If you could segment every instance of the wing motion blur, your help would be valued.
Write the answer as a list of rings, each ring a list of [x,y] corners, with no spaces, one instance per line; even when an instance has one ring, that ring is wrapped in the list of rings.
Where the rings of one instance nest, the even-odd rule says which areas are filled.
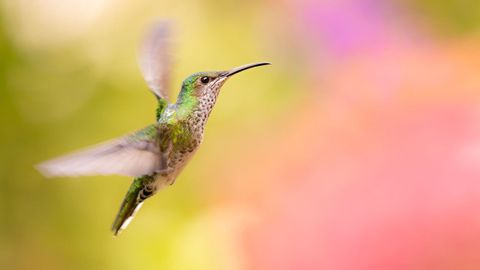
[[[151,28],[148,32],[141,47],[139,57],[139,63],[144,79],[151,90],[159,99],[167,99],[170,80],[171,60],[170,47],[169,40],[170,42],[171,30],[170,23],[167,21],[160,21],[153,24]]]
[[[158,142],[159,135],[156,125],[151,125],[133,134],[106,142],[68,155],[47,161],[38,165],[37,168],[41,173],[48,177],[69,176],[98,175],[105,175],[116,174],[137,177],[151,174],[162,169],[162,156],[159,149]]]

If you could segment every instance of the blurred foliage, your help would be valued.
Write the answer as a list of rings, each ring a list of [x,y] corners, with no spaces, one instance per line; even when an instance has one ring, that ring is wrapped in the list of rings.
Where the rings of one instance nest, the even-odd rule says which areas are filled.
[[[465,34],[469,32],[478,32],[480,28],[480,6],[478,5],[478,1],[472,0],[461,0],[457,1],[451,0],[416,0],[409,3],[413,9],[413,13],[422,17],[423,17],[435,25],[435,30],[448,34]]]

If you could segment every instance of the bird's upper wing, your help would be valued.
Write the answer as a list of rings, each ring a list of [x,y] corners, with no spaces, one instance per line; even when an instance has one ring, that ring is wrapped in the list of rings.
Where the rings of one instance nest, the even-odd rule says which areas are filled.
[[[159,99],[167,99],[167,94],[170,82],[171,58],[169,42],[171,28],[169,21],[160,21],[153,24],[151,28],[148,32],[141,47],[139,57],[139,64],[144,78],[148,86]]]
[[[149,175],[155,172],[163,169],[162,155],[160,152],[159,139],[162,135],[159,127],[155,125],[151,125],[133,134],[106,142],[80,151],[39,164],[36,168],[47,177],[66,176],[97,175],[103,175],[116,174],[137,177],[144,175]]]

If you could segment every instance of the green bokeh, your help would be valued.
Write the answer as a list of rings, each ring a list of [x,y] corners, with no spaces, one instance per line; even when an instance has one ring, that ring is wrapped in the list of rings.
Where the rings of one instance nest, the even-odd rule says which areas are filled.
[[[478,5],[478,1],[472,0],[462,0],[458,1],[450,0],[422,0],[418,1],[409,1],[409,11],[414,15],[428,20],[428,22],[434,26],[434,29],[440,33],[451,35],[457,35],[468,34],[474,32],[478,32],[480,28],[480,5]]]
[[[174,50],[175,62],[172,81],[174,98],[183,78],[196,71],[228,68],[255,61],[274,60],[258,39],[262,34],[256,27],[263,6],[257,2],[243,3],[241,9],[233,2],[218,5],[215,1],[200,2],[159,3],[155,1],[143,1],[124,3],[119,6],[112,2],[85,32],[63,39],[62,34],[35,24],[35,7],[31,10],[18,3],[6,1],[1,15],[0,40],[0,110],[2,127],[0,131],[0,182],[0,269],[216,269],[224,258],[218,258],[203,220],[202,215],[215,205],[208,187],[219,184],[214,172],[226,156],[219,156],[222,147],[236,144],[244,130],[253,138],[258,127],[280,119],[283,114],[282,106],[287,103],[292,95],[279,79],[279,71],[265,70],[250,73],[245,77],[239,76],[227,84],[208,126],[205,144],[174,186],[147,202],[127,231],[114,240],[109,228],[131,179],[124,177],[84,177],[76,179],[45,179],[34,168],[35,164],[49,158],[139,129],[155,120],[155,101],[142,79],[136,61],[136,52],[143,32],[155,17],[168,17],[175,22]],[[72,16],[81,18],[82,14],[70,10]],[[52,15],[58,15],[52,5]]]

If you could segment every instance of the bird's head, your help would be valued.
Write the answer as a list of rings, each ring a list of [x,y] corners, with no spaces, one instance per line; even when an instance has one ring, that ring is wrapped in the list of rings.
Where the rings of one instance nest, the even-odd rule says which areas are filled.
[[[178,99],[177,104],[187,106],[185,107],[198,106],[206,106],[206,109],[211,110],[215,102],[221,88],[227,79],[236,74],[251,68],[257,67],[271,64],[267,62],[260,62],[258,63],[248,64],[239,67],[224,71],[200,72],[193,74],[184,80]]]

